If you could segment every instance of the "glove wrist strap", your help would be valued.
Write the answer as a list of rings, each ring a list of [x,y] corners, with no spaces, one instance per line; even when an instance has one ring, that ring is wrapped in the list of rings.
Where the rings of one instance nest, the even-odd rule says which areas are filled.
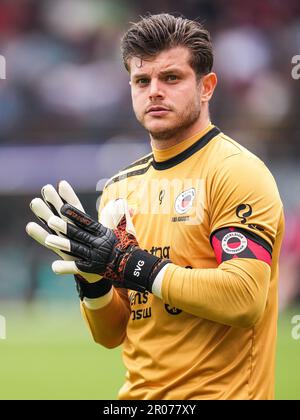
[[[101,297],[105,295],[110,291],[112,287],[112,282],[108,279],[104,278],[94,283],[88,283],[84,278],[79,275],[75,275],[74,277],[75,277],[76,286],[80,300],[82,301],[85,297],[91,299],[97,298]]]
[[[125,268],[123,274],[124,278],[124,282],[127,288],[132,288],[130,289],[140,291],[142,292],[146,290],[152,292],[152,286],[155,278],[161,269],[168,263],[170,263],[170,260],[163,260],[139,248],[135,248],[130,255],[130,257],[126,263]]]

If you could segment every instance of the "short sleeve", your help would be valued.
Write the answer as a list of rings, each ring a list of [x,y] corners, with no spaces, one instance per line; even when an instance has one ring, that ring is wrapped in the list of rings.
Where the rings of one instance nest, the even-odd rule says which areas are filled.
[[[282,210],[282,204],[275,180],[269,170],[261,160],[250,154],[240,153],[235,155],[228,157],[220,164],[211,179],[209,203],[210,227],[210,233],[211,237],[218,230],[227,227],[234,227],[247,230],[265,240],[273,249]]]

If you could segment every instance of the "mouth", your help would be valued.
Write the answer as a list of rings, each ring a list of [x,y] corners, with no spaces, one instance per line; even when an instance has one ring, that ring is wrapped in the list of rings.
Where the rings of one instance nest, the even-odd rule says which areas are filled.
[[[151,106],[151,107],[147,109],[146,114],[148,114],[152,116],[163,116],[170,112],[170,109],[160,106]]]

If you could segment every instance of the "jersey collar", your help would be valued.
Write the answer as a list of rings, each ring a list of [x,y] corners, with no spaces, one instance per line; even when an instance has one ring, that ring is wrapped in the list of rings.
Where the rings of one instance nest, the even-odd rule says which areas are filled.
[[[180,163],[186,159],[206,145],[210,140],[220,133],[220,130],[212,124],[210,123],[205,129],[197,133],[193,136],[169,148],[163,150],[159,150],[153,147],[152,146],[153,154],[153,160],[152,164],[155,169],[160,170],[168,169]]]

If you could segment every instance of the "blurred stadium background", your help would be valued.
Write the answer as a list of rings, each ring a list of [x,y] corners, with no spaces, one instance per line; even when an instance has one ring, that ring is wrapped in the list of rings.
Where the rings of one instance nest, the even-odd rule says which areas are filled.
[[[25,224],[32,219],[28,205],[44,184],[66,179],[73,185],[90,213],[95,212],[102,180],[111,176],[118,170],[149,150],[148,136],[137,124],[132,113],[128,77],[122,65],[119,50],[120,37],[131,21],[146,13],[175,12],[190,18],[199,18],[212,33],[216,55],[215,69],[219,76],[219,85],[211,105],[212,120],[223,130],[261,157],[271,169],[278,183],[286,212],[286,233],[281,260],[280,301],[276,393],[277,399],[300,399],[300,340],[291,339],[292,317],[300,312],[300,242],[298,233],[300,229],[300,81],[292,78],[292,57],[300,53],[300,4],[298,0],[254,0],[247,2],[240,0],[187,0],[174,3],[170,0],[113,0],[1,0],[0,5],[0,54],[6,58],[6,79],[0,81],[0,314],[6,317],[7,340],[0,339],[0,399],[115,399],[125,373],[120,358],[120,349],[107,350],[93,344],[80,317],[73,279],[57,278],[48,267],[54,258],[25,235]]]

